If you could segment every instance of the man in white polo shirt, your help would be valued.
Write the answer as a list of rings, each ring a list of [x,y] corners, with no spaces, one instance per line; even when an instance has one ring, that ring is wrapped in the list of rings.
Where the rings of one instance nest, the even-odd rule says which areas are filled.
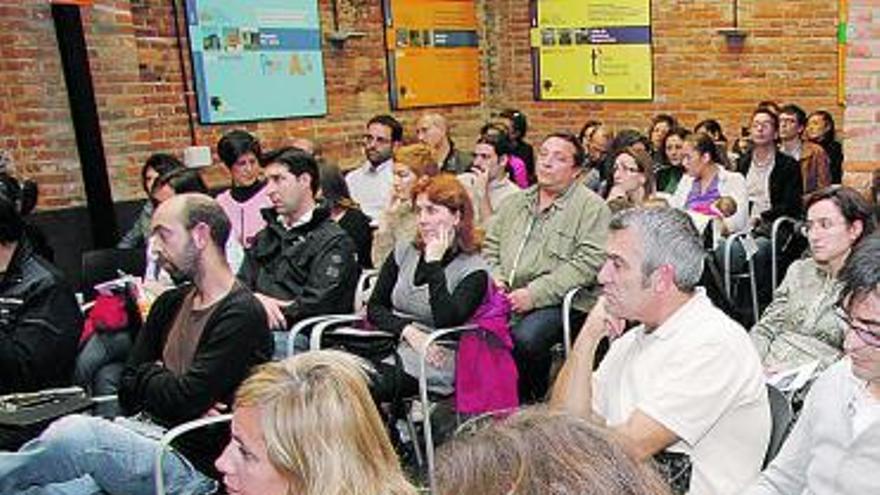
[[[398,121],[389,115],[378,115],[368,121],[363,139],[364,152],[367,160],[364,164],[347,174],[345,178],[351,196],[360,206],[363,212],[376,222],[381,212],[388,204],[392,185],[393,175],[392,156],[394,151],[400,144],[403,138],[403,127]]]
[[[597,278],[604,292],[588,317],[553,390],[551,405],[608,425],[644,460],[653,457],[680,475],[674,484],[678,492],[696,495],[735,495],[758,476],[768,443],[771,425],[768,397],[760,360],[744,329],[711,304],[702,288],[697,288],[703,268],[704,252],[696,230],[685,213],[669,208],[628,209],[616,215],[611,222],[606,260]],[[606,334],[615,339],[597,372],[593,373],[595,349]],[[624,333],[624,320],[637,321],[640,325]]]

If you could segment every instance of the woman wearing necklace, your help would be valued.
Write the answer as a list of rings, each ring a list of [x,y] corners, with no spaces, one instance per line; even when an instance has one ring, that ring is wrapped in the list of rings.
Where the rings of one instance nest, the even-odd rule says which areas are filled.
[[[688,135],[684,140],[682,152],[682,163],[685,173],[678,185],[674,194],[670,201],[670,205],[684,210],[713,216],[714,206],[723,198],[731,198],[736,204],[735,212],[728,216],[720,218],[724,228],[722,230],[729,233],[744,230],[747,226],[747,209],[748,199],[745,180],[742,175],[726,170],[722,165],[719,149],[708,134],[700,133]]]

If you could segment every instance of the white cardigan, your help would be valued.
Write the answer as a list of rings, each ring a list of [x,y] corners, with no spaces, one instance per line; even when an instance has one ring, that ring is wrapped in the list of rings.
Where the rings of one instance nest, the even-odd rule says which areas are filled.
[[[749,204],[745,178],[739,173],[729,171],[717,165],[719,177],[718,189],[721,196],[729,196],[737,202],[737,212],[732,216],[722,220],[730,233],[734,233],[744,230],[748,227],[748,216]],[[684,209],[688,195],[693,186],[694,178],[688,174],[684,174],[668,203],[675,208]]]

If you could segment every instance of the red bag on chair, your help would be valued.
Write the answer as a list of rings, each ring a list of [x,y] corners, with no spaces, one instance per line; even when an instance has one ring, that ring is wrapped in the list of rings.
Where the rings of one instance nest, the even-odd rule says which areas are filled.
[[[83,344],[90,338],[95,331],[117,331],[126,328],[129,323],[128,316],[125,305],[126,303],[124,294],[100,294],[96,297],[94,305],[91,309],[86,320],[81,334],[79,343]]]
[[[477,310],[470,323],[479,327],[479,331],[466,333],[461,337],[456,357],[455,398],[455,407],[457,412],[473,414],[516,408],[519,404],[517,384],[518,372],[512,355],[513,341],[510,330],[509,319],[511,311],[510,305],[503,293],[498,290],[491,279],[485,300]]]

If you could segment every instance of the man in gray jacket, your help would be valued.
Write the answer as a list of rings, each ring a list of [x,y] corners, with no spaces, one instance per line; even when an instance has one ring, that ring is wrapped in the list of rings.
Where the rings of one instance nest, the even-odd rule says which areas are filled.
[[[597,271],[603,260],[610,212],[602,199],[582,185],[578,179],[583,169],[584,150],[577,138],[571,134],[557,133],[547,137],[539,148],[536,170],[537,184],[508,198],[501,204],[488,229],[483,253],[491,265],[492,275],[498,285],[506,292],[514,313],[512,325],[515,344],[514,352],[520,376],[520,399],[524,402],[540,401],[546,395],[552,357],[550,351],[553,345],[561,341],[562,316],[560,307],[566,292],[577,287],[589,287],[595,285]],[[592,303],[589,297],[578,302],[577,309],[587,311]]]

